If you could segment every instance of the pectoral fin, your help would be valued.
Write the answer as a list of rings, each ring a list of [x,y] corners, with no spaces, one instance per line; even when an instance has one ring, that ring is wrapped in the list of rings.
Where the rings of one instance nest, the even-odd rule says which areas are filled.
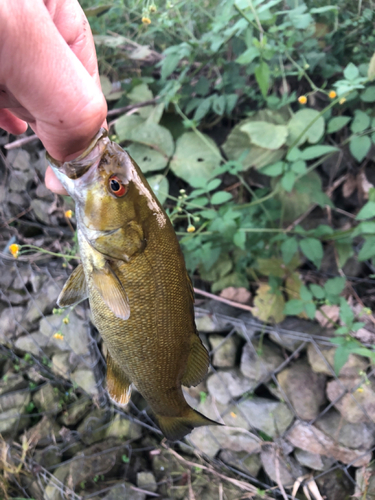
[[[127,404],[129,402],[131,393],[131,383],[123,372],[108,352],[106,362],[107,360],[107,389],[111,399],[117,404],[122,406]]]
[[[189,355],[186,369],[183,377],[181,383],[185,386],[189,387],[198,385],[202,381],[206,374],[208,369],[209,363],[209,356],[207,351],[197,334],[192,334],[192,341]]]
[[[130,317],[130,307],[128,297],[122,284],[108,262],[102,269],[94,268],[92,274],[93,284],[106,304],[116,316],[121,319],[126,320]]]
[[[58,306],[63,308],[74,305],[86,299],[88,296],[87,288],[82,264],[80,264],[73,272],[68,279],[63,288],[57,300]]]

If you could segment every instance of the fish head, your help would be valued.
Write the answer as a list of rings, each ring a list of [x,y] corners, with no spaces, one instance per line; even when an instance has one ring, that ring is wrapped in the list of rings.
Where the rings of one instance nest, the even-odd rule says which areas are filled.
[[[60,181],[76,203],[77,224],[94,248],[114,258],[119,258],[119,251],[126,254],[124,261],[135,248],[141,249],[144,238],[144,230],[150,218],[155,220],[161,228],[166,224],[166,216],[160,205],[139,168],[129,155],[120,146],[109,139],[105,129],[101,129],[99,133],[95,136],[87,150],[76,159],[68,162],[59,162],[47,155],[49,163]],[[110,250],[108,237],[110,237],[111,245]],[[105,249],[102,245],[106,240]]]

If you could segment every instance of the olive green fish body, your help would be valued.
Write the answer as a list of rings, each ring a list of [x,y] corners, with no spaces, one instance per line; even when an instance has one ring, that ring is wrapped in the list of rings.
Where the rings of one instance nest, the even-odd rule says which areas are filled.
[[[131,384],[135,385],[152,409],[164,434],[171,439],[179,439],[198,426],[217,424],[190,408],[185,399],[180,385],[197,385],[207,373],[209,359],[196,331],[194,317],[192,285],[187,274],[183,256],[171,223],[135,162],[122,149],[107,138],[105,132],[101,131],[85,153],[73,162],[61,164],[49,157],[50,164],[65,187],[76,203],[77,230],[82,264],[72,273],[58,299],[58,304],[64,308],[88,297],[94,321],[108,349],[107,364],[107,388],[112,399],[119,404],[126,404],[130,398]]]

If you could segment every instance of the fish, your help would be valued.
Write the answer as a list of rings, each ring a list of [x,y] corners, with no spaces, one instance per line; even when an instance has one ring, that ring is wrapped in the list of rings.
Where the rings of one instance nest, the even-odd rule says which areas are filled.
[[[103,127],[95,136],[86,150],[75,160],[60,162],[46,154],[49,163],[58,178],[75,202],[77,233],[81,262],[71,274],[58,297],[57,304],[63,308],[72,306],[88,298],[94,322],[107,348],[107,390],[111,399],[120,406],[127,405],[134,385],[149,405],[164,436],[173,441],[181,439],[196,427],[208,425],[221,425],[188,406],[181,386],[197,386],[204,378],[209,368],[209,355],[198,334],[194,318],[194,294],[192,284],[187,272],[183,255],[171,222],[135,161],[116,143],[111,141]]]

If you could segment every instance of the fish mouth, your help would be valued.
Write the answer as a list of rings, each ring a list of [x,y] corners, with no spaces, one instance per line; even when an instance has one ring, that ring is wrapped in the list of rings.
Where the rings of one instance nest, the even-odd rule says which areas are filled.
[[[101,128],[91,141],[87,149],[76,158],[74,160],[66,162],[61,162],[52,158],[46,151],[46,157],[51,166],[57,169],[64,174],[70,179],[74,180],[83,176],[103,153],[106,146],[109,141],[108,137],[108,133],[105,128]]]

